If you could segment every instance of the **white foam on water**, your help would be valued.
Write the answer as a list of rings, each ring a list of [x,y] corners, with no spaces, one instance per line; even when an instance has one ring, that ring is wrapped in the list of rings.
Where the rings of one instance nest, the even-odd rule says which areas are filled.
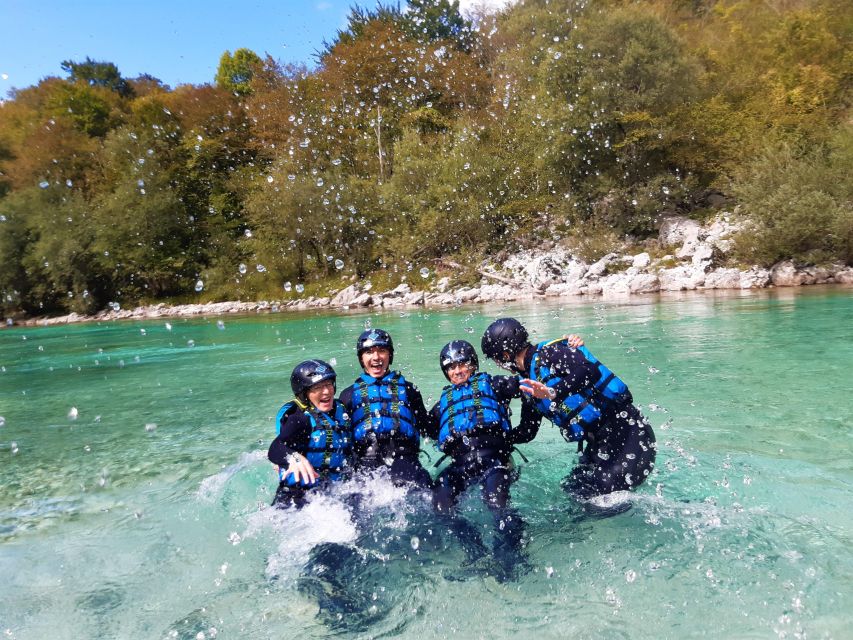
[[[227,467],[218,473],[203,479],[196,493],[197,499],[207,502],[211,502],[223,495],[224,488],[229,480],[242,470],[256,463],[261,460],[266,460],[266,452],[260,450],[241,454],[237,462]]]

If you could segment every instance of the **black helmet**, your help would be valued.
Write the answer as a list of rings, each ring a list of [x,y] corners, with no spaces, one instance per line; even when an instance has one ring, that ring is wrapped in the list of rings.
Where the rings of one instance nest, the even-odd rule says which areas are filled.
[[[389,333],[381,329],[367,329],[359,337],[357,343],[357,352],[359,363],[364,369],[362,361],[362,354],[366,351],[374,347],[381,347],[386,348],[390,351],[389,366],[393,363],[394,351],[393,342]]]
[[[484,333],[481,343],[481,347],[485,356],[501,364],[511,362],[520,351],[529,345],[528,334],[523,325],[514,318],[500,318],[491,323]],[[506,353],[510,354],[510,359],[505,358]]]
[[[295,367],[291,375],[291,386],[294,394],[298,399],[305,400],[305,393],[313,386],[319,383],[331,379],[334,383],[336,380],[336,372],[329,364],[321,360],[313,359],[302,362]]]
[[[463,340],[454,340],[443,347],[440,353],[440,366],[445,376],[449,381],[449,376],[447,371],[453,364],[462,363],[469,363],[476,372],[479,366],[478,356],[472,344]]]

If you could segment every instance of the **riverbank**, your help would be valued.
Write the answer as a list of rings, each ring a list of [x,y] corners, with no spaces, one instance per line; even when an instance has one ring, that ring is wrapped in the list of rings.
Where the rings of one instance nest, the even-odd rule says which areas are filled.
[[[477,268],[482,277],[479,285],[456,287],[448,276],[435,279],[425,288],[405,282],[390,290],[375,292],[369,282],[355,282],[326,297],[311,297],[295,300],[263,301],[236,301],[175,305],[163,303],[129,309],[109,308],[93,315],[72,314],[47,318],[33,318],[6,323],[28,326],[45,326],[81,322],[282,312],[294,310],[454,306],[469,303],[511,302],[542,298],[585,296],[609,299],[639,294],[714,289],[754,289],[825,284],[853,285],[853,267],[840,264],[825,266],[797,266],[791,261],[782,261],[768,269],[759,267],[740,269],[723,266],[726,256],[731,249],[733,235],[740,227],[726,214],[721,214],[705,225],[684,217],[670,217],[663,222],[655,247],[662,256],[653,258],[649,251],[634,253],[611,252],[590,265],[566,248],[547,241],[541,247],[512,254],[501,260],[486,261]]]

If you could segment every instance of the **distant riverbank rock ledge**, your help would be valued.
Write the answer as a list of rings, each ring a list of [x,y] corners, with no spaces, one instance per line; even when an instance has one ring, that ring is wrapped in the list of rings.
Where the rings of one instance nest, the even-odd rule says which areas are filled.
[[[471,303],[503,302],[573,296],[594,296],[609,298],[673,291],[720,289],[749,289],[835,283],[853,286],[853,267],[841,265],[799,267],[791,261],[781,261],[769,269],[754,267],[743,270],[722,266],[723,258],[731,250],[733,234],[740,229],[727,214],[721,214],[704,225],[685,217],[669,217],[661,224],[658,246],[668,253],[654,259],[647,251],[632,255],[611,252],[590,265],[563,247],[523,250],[499,262],[485,262],[477,269],[483,278],[477,286],[453,287],[449,277],[438,278],[424,291],[404,282],[390,291],[373,292],[367,283],[356,282],[326,297],[316,297],[287,301],[232,302],[178,305],[159,304],[124,310],[107,309],[91,316],[75,314],[51,318],[39,318],[20,321],[23,325],[52,325],[76,322],[261,313],[295,310],[322,309],[390,308],[420,306],[450,306]]]

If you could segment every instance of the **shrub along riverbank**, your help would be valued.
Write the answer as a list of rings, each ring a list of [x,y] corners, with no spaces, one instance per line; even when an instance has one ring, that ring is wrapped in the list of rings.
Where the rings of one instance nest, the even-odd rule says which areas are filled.
[[[348,25],[320,52],[316,69],[286,67],[245,49],[224,53],[214,84],[167,87],[151,76],[124,79],[114,64],[89,60],[62,63],[66,78],[46,78],[34,87],[16,90],[0,107],[0,308],[6,317],[57,315],[167,303],[332,298],[345,283],[371,281],[375,291],[392,291],[405,278],[412,291],[434,287],[436,276],[450,276],[454,292],[485,277],[496,286],[517,287],[481,273],[525,249],[553,247],[589,267],[628,253],[663,270],[685,266],[656,244],[667,221],[677,215],[706,225],[728,210],[737,228],[700,277],[690,266],[691,282],[735,281],[734,273],[760,273],[787,259],[803,273],[853,263],[853,130],[850,117],[853,17],[850,4],[817,0],[716,2],[528,0],[493,16],[464,19],[452,1],[409,2],[408,13],[385,7],[352,10]],[[585,274],[586,281],[550,283],[593,294],[598,284]],[[657,270],[632,289],[668,288]],[[424,268],[430,274],[421,287],[412,283]]]

